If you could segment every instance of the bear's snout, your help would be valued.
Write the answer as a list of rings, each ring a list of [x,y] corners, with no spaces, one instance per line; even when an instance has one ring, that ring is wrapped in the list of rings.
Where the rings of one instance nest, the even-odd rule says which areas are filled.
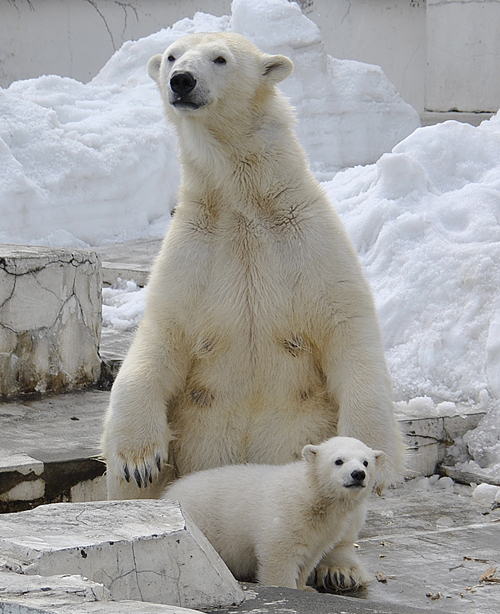
[[[356,482],[363,482],[366,476],[366,473],[362,470],[356,470],[351,473],[351,478]]]
[[[195,87],[197,82],[193,75],[189,72],[181,72],[183,73],[178,73],[171,77],[170,82],[170,86],[173,92],[181,98],[192,92]]]
[[[358,469],[351,472],[350,477],[349,475],[350,479],[347,483],[343,483],[346,488],[359,489],[363,488],[365,486],[364,482],[366,478],[366,472],[360,469]]]

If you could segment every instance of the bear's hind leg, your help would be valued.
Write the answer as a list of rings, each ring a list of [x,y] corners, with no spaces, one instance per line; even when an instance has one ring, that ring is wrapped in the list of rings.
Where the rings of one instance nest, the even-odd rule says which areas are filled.
[[[257,579],[260,584],[267,586],[276,586],[296,589],[299,575],[299,563],[292,557],[284,555],[281,552],[286,552],[286,548],[280,552],[274,554],[270,556],[268,554],[264,555],[258,556],[259,562]]]

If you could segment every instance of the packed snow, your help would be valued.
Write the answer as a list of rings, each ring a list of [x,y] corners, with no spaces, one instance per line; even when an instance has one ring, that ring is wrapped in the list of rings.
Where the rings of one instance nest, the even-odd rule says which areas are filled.
[[[187,32],[232,30],[242,33],[268,52],[288,55],[295,63],[295,74],[282,84],[297,111],[297,130],[315,172],[341,216],[361,258],[376,299],[398,411],[406,416],[453,415],[467,408],[487,412],[480,425],[457,442],[453,452],[458,466],[469,470],[480,469],[498,476],[500,467],[500,114],[476,127],[454,121],[420,129],[416,112],[403,101],[378,67],[328,57],[316,26],[286,0],[233,0],[232,15],[220,18],[200,13],[139,41],[126,43],[88,85],[53,75],[16,83],[0,92],[0,240],[6,242],[82,247],[145,237],[161,237],[167,230],[179,180],[175,135],[164,119],[159,95],[145,71],[147,59]],[[147,290],[131,282],[121,282],[117,287],[104,289],[104,325],[121,331],[136,326],[142,316]]]

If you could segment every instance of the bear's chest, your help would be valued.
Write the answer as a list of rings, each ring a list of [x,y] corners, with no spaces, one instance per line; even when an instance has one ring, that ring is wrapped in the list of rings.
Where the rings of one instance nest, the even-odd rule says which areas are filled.
[[[299,230],[281,219],[271,216],[246,216],[239,213],[234,213],[220,220],[212,230],[206,255],[205,270],[205,278],[200,297],[202,303],[207,302],[205,309],[217,304],[217,312],[227,317],[229,312],[242,317],[246,323],[262,316],[266,322],[281,317],[296,306],[298,297],[298,289],[308,272]]]

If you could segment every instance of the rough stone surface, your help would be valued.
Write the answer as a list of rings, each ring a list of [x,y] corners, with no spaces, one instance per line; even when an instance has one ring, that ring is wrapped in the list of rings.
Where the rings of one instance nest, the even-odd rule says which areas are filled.
[[[80,603],[98,601],[112,601],[111,593],[104,586],[77,575],[62,575],[49,577],[20,575],[12,572],[0,572],[0,600],[37,599],[46,606],[64,605],[68,603]]]
[[[177,504],[164,501],[148,501],[144,500],[45,505],[29,511],[0,516],[0,568],[21,574],[48,576],[67,574],[79,574],[105,586],[114,599],[145,601],[191,608],[229,605],[243,601],[243,594],[238,584],[213,548],[195,525],[181,511]]]
[[[162,241],[161,239],[142,239],[131,241],[121,244],[111,244],[95,247],[96,252],[100,255],[102,261],[103,275],[103,281],[104,285],[113,285],[119,277],[124,280],[132,280],[141,286],[146,284],[148,279],[152,264],[160,249]]]
[[[9,245],[0,245],[0,397],[14,397],[22,393],[56,391],[73,388],[98,381],[100,374],[99,346],[101,323],[101,296],[102,276],[99,256],[91,251]]]
[[[405,437],[407,448],[405,467],[405,475],[412,477],[420,475],[429,476],[435,473],[438,466],[445,459],[448,446],[452,445],[456,438],[463,435],[467,431],[476,427],[483,416],[485,412],[469,412],[471,413],[444,417],[422,417],[411,419],[399,419],[400,427]]]
[[[186,609],[179,606],[173,606],[148,603],[143,603],[135,601],[101,602],[90,602],[58,606],[47,606],[43,604],[43,600],[21,599],[23,600],[10,600],[3,602],[0,601],[0,614],[201,614],[199,610]]]
[[[15,512],[29,509],[38,504],[66,501],[74,502],[106,499],[105,481],[102,477],[106,466],[97,459],[100,452],[100,438],[104,413],[110,393],[97,390],[86,390],[55,396],[47,396],[42,399],[25,398],[0,404],[0,512]]]
[[[196,611],[182,608],[178,606],[159,605],[134,601],[113,601],[110,591],[102,585],[77,575],[63,575],[47,577],[22,575],[9,572],[0,572],[0,614],[20,614],[55,613],[62,614],[67,612],[73,614],[123,614],[130,613],[139,614],[143,613],[160,614],[189,614]]]

